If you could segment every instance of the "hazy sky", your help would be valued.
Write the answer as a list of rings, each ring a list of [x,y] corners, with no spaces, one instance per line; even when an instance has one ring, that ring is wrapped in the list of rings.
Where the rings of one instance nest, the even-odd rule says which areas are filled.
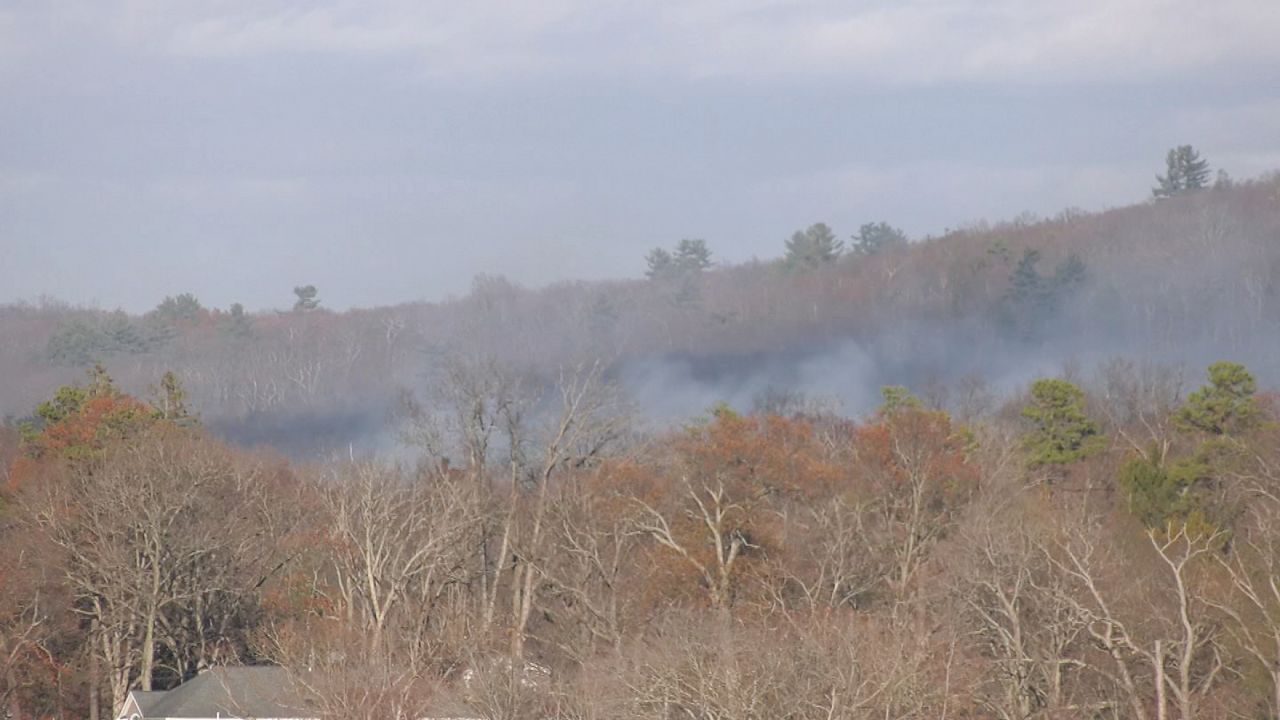
[[[315,283],[331,308],[437,298],[465,292],[476,272],[502,274],[530,286],[570,278],[639,276],[647,248],[702,236],[722,261],[776,256],[789,232],[821,219],[847,237],[864,221],[884,219],[917,236],[985,218],[1122,204],[1145,198],[1169,145],[1194,143],[1213,164],[1241,178],[1280,168],[1280,0],[786,0],[580,0],[328,2],[257,0],[0,0],[0,302],[45,294],[110,308],[147,309],[166,294],[193,291],[209,306],[287,307],[294,284]]]

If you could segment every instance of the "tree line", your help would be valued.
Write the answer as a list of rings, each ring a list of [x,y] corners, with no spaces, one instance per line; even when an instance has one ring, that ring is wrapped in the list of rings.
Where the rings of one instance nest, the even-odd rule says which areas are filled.
[[[240,443],[269,443],[297,455],[378,442],[401,389],[424,391],[442,370],[438,359],[449,354],[494,356],[548,377],[562,366],[605,357],[615,374],[668,361],[693,364],[712,386],[724,367],[745,373],[854,346],[867,357],[866,386],[955,382],[973,374],[996,384],[1018,368],[1056,362],[1065,357],[1116,354],[1206,365],[1222,353],[1238,358],[1273,383],[1280,288],[1273,280],[1280,220],[1276,179],[1266,177],[1176,193],[1168,199],[1095,213],[1067,210],[1046,219],[1026,216],[999,223],[974,223],[938,236],[899,241],[893,227],[877,222],[852,234],[817,225],[799,231],[789,257],[735,264],[715,263],[714,242],[689,239],[656,253],[649,279],[564,283],[533,290],[498,276],[478,275],[466,295],[437,302],[334,311],[315,286],[281,287],[282,311],[251,311],[242,306],[212,307],[189,293],[175,292],[141,315],[74,307],[52,301],[0,306],[0,374],[0,416],[18,423],[46,395],[100,361],[126,390],[139,395],[167,369],[177,373],[209,428]]]
[[[411,461],[351,456],[305,463],[226,445],[200,426],[175,375],[161,377],[145,398],[124,394],[101,367],[40,403],[22,429],[0,436],[4,464],[0,535],[0,702],[11,718],[108,716],[131,689],[168,689],[210,664],[281,663],[315,691],[318,717],[419,718],[448,701],[490,718],[1175,718],[1280,717],[1280,596],[1275,589],[1280,560],[1280,447],[1275,404],[1240,363],[1216,362],[1203,382],[1187,381],[1177,369],[1116,360],[1091,373],[1042,378],[1006,398],[964,385],[921,393],[886,386],[880,408],[856,419],[779,402],[769,411],[741,413],[719,404],[681,428],[645,433],[601,364],[578,364],[541,379],[491,357],[450,357],[438,382],[401,400],[400,433]]]

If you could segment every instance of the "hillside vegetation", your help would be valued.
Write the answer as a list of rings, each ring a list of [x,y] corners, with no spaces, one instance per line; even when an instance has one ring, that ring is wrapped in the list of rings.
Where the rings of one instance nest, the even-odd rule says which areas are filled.
[[[840,400],[846,413],[872,408],[879,385],[900,384],[924,391],[965,380],[1007,387],[1070,361],[1087,366],[1114,356],[1200,366],[1227,356],[1254,366],[1264,381],[1274,381],[1280,302],[1280,180],[1271,177],[1099,213],[1067,211],[1053,218],[977,225],[939,237],[866,246],[853,240],[838,258],[765,261],[730,266],[661,268],[646,280],[561,284],[537,290],[519,287],[499,277],[477,276],[467,297],[446,301],[334,312],[323,309],[323,289],[291,311],[255,313],[207,308],[191,295],[169,297],[144,316],[46,303],[0,307],[0,415],[21,418],[42,396],[101,361],[123,386],[140,395],[166,370],[177,372],[201,418],[230,437],[308,452],[330,444],[368,444],[385,435],[387,417],[402,390],[419,391],[433,383],[448,359],[485,357],[546,379],[563,367],[598,359],[617,375],[646,413],[664,420],[682,419],[721,399],[747,410],[758,398],[784,392]]]
[[[1188,193],[1133,208],[957,231],[940,238],[865,244],[868,228],[846,253],[824,225],[797,232],[781,261],[713,268],[705,245],[691,240],[650,256],[648,279],[528,290],[488,277],[458,301],[329,313],[317,288],[298,287],[293,311],[254,314],[206,309],[192,296],[169,297],[145,317],[44,304],[3,309],[4,402],[14,421],[0,426],[0,707],[8,718],[109,717],[131,689],[169,689],[211,664],[279,663],[315,689],[316,717],[413,720],[450,708],[493,720],[618,718],[1140,720],[1280,717],[1280,401],[1274,393],[1280,179]]]

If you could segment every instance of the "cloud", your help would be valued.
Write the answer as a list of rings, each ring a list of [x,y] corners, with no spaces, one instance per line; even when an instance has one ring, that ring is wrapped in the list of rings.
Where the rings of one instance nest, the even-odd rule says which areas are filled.
[[[497,0],[466,2],[385,0],[381,2],[300,2],[296,0],[197,2],[146,0],[94,3],[30,7],[0,15],[0,32],[9,39],[35,32],[104,32],[127,47],[186,57],[244,59],[279,54],[311,54],[366,58],[402,58],[416,63],[425,77],[448,80],[555,74],[582,75],[636,74],[679,79],[843,78],[873,85],[913,85],[949,82],[1129,82],[1232,67],[1280,63],[1280,4],[1270,0],[968,0],[904,0],[849,3],[830,0],[655,0],[639,3],[616,0]]]
[[[0,124],[0,231],[20,252],[0,281],[13,294],[57,293],[147,308],[161,295],[196,287],[208,301],[277,302],[276,276],[323,284],[330,306],[436,297],[461,290],[474,272],[501,272],[525,283],[639,274],[646,249],[685,237],[706,237],[724,262],[774,255],[794,229],[822,219],[846,236],[864,222],[884,219],[918,236],[972,220],[1116,204],[1145,197],[1167,147],[1188,142],[1239,179],[1280,166],[1275,84],[1280,78],[1280,3],[1273,0],[885,0],[854,2],[830,0],[73,0],[20,2],[0,3]],[[206,274],[171,290],[147,284],[164,272],[152,255]],[[84,249],[81,263],[67,269],[42,249],[52,244]],[[357,246],[331,267],[311,249]],[[358,263],[377,265],[379,282],[357,276]],[[216,251],[228,259],[215,268],[197,254]]]
[[[702,24],[695,29],[711,38],[712,52],[694,55],[709,74],[731,75],[749,73],[854,77],[867,83],[910,84],[956,81],[990,82],[1007,81],[1121,81],[1159,77],[1225,62],[1263,62],[1280,58],[1273,36],[1280,27],[1280,4],[1263,0],[1204,3],[1193,0],[1087,0],[1067,3],[1019,0],[917,0],[882,4],[813,3],[789,5],[806,11],[748,13]]]

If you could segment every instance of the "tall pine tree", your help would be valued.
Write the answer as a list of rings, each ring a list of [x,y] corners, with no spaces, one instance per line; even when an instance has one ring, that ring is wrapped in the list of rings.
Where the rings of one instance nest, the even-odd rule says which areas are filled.
[[[814,269],[835,260],[843,249],[843,244],[825,223],[817,223],[802,231],[797,231],[786,243],[785,263],[788,268],[807,270]]]
[[[1158,198],[1169,197],[1207,187],[1210,175],[1209,165],[1190,144],[1169,149],[1166,158],[1166,174],[1157,176],[1157,185],[1153,190],[1153,195]]]

